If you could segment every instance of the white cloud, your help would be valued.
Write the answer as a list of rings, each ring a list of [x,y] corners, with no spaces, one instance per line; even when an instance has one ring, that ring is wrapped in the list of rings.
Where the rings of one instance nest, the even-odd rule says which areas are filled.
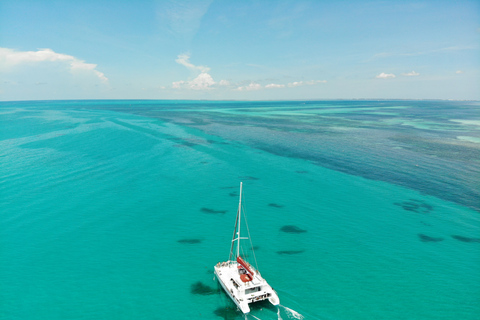
[[[384,72],[381,73],[375,77],[379,79],[386,79],[393,78],[397,77],[393,74],[382,73]]]
[[[219,81],[218,85],[221,86],[230,86],[230,82],[226,80],[222,80],[220,81]]]
[[[182,81],[174,82],[172,83],[172,87],[176,89],[185,88],[196,90],[202,90],[211,89],[212,86],[215,85],[215,82],[211,76],[207,73],[202,73],[199,75],[194,79],[190,81],[186,81],[180,80]]]
[[[403,76],[419,76],[420,74],[414,71],[406,73],[402,73]]]
[[[54,52],[52,49],[40,49],[37,51],[17,51],[7,48],[0,48],[0,70],[10,70],[20,65],[36,64],[44,62],[57,62],[67,64],[72,73],[83,71],[91,72],[103,82],[107,82],[108,78],[101,72],[96,69],[97,65],[95,64],[88,63],[73,56]]]
[[[461,70],[458,70],[454,73],[459,74],[465,73]]]
[[[190,55],[188,54],[180,54],[175,61],[180,64],[184,66],[193,71],[199,71],[203,73],[208,73],[210,70],[210,68],[203,66],[196,66],[191,63],[190,64],[189,58],[190,60]]]
[[[294,87],[301,86],[303,85],[303,81],[299,81],[297,82],[293,82],[288,84],[289,87]]]
[[[232,89],[239,91],[254,91],[263,89],[267,89],[291,87],[310,85],[314,85],[320,83],[326,83],[326,80],[321,80],[299,81],[286,84],[281,84],[271,83],[264,86],[258,83],[252,81],[246,86],[244,81],[237,84],[233,83],[233,84],[226,80],[220,80],[219,82],[215,82],[211,75],[209,74],[210,68],[206,66],[198,66],[190,62],[190,55],[185,53],[177,56],[176,62],[193,72],[197,77],[192,80],[183,80],[172,82],[172,88],[177,89],[207,90],[220,88],[220,87]]]
[[[252,91],[259,90],[263,87],[260,84],[252,82],[252,83],[248,84],[250,85],[238,87],[236,90],[241,91]]]
[[[183,81],[185,80],[178,81],[172,83],[172,88],[177,89],[183,88],[197,90],[204,90],[213,89],[215,85],[224,86],[228,86],[229,82],[225,80],[222,80],[217,84],[209,73],[210,68],[203,66],[197,66],[193,64],[189,61],[191,55],[185,54],[180,54],[175,61],[179,64],[184,66],[190,70],[198,74],[193,80]],[[197,73],[200,72],[200,74]]]
[[[299,81],[288,83],[288,87],[295,87],[307,85],[313,85],[319,83],[325,83],[328,81],[324,80],[311,80],[309,81]]]
[[[283,84],[275,84],[271,83],[273,84],[269,84],[264,87],[266,88],[283,88],[286,86]]]
[[[173,82],[172,84],[172,88],[177,89],[182,88],[186,83],[185,81],[181,80],[182,81]]]
[[[306,81],[305,84],[310,85],[312,85],[320,83],[327,83],[327,81],[325,80],[312,80],[310,81]]]

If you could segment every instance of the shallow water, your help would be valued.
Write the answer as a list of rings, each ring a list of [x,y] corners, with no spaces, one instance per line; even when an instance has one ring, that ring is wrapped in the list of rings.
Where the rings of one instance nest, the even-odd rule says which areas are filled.
[[[310,319],[476,319],[480,311],[480,184],[479,167],[480,107],[478,102],[422,101],[226,102],[188,101],[76,101],[0,102],[0,198],[2,210],[0,225],[0,318],[10,319],[218,319],[243,318],[213,280],[213,266],[228,256],[238,200],[238,184],[243,180],[246,210],[257,260],[262,274],[278,292],[283,306],[277,309],[261,303],[253,307],[250,318],[270,319],[303,317]]]

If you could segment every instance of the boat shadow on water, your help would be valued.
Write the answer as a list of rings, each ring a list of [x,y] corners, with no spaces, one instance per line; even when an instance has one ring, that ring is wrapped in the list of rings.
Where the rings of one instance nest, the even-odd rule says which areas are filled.
[[[241,312],[237,311],[237,307],[235,306],[229,306],[227,307],[220,307],[216,309],[215,309],[213,313],[217,316],[222,318],[226,320],[235,319],[243,319],[244,317]]]
[[[209,286],[199,281],[194,283],[191,286],[191,292],[192,294],[203,295],[210,295],[218,293],[222,290],[221,289],[220,287],[215,288]]]

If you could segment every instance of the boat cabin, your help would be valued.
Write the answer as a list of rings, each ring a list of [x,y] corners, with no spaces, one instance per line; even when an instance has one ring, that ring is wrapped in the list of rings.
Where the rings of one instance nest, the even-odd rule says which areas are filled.
[[[245,289],[245,294],[249,294],[261,291],[261,286],[259,286],[257,287],[249,288]]]

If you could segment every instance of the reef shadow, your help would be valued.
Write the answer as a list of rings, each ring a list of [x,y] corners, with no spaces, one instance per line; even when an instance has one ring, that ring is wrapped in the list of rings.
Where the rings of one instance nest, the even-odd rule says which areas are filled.
[[[474,243],[480,243],[480,238],[474,238],[461,236],[455,235],[451,235],[451,237],[455,239],[463,242]]]
[[[285,206],[283,205],[282,205],[274,203],[269,203],[268,206],[276,208],[282,208]]]
[[[400,202],[396,202],[393,204],[402,207],[404,210],[413,212],[426,214],[431,212],[434,208],[433,206],[429,204],[422,200],[416,199],[410,199],[407,201]]]
[[[236,305],[235,307],[231,306],[227,307],[223,307],[217,308],[214,312],[215,315],[222,318],[226,320],[233,319],[242,319],[243,317],[243,315],[238,311],[237,310]]]
[[[260,180],[259,178],[251,176],[243,176],[239,178],[242,180]]]
[[[224,214],[228,211],[226,210],[216,210],[204,207],[200,208],[201,212],[209,214]]]
[[[306,250],[283,250],[275,252],[280,255],[290,255],[303,253]]]
[[[177,241],[178,243],[187,244],[197,244],[202,242],[204,240],[200,239],[181,239]]]
[[[420,241],[425,242],[439,242],[444,240],[444,238],[438,237],[434,237],[428,236],[424,234],[418,234]]]
[[[308,231],[293,225],[286,225],[282,227],[281,226],[280,231],[287,233],[296,233],[294,234],[304,233]]]

